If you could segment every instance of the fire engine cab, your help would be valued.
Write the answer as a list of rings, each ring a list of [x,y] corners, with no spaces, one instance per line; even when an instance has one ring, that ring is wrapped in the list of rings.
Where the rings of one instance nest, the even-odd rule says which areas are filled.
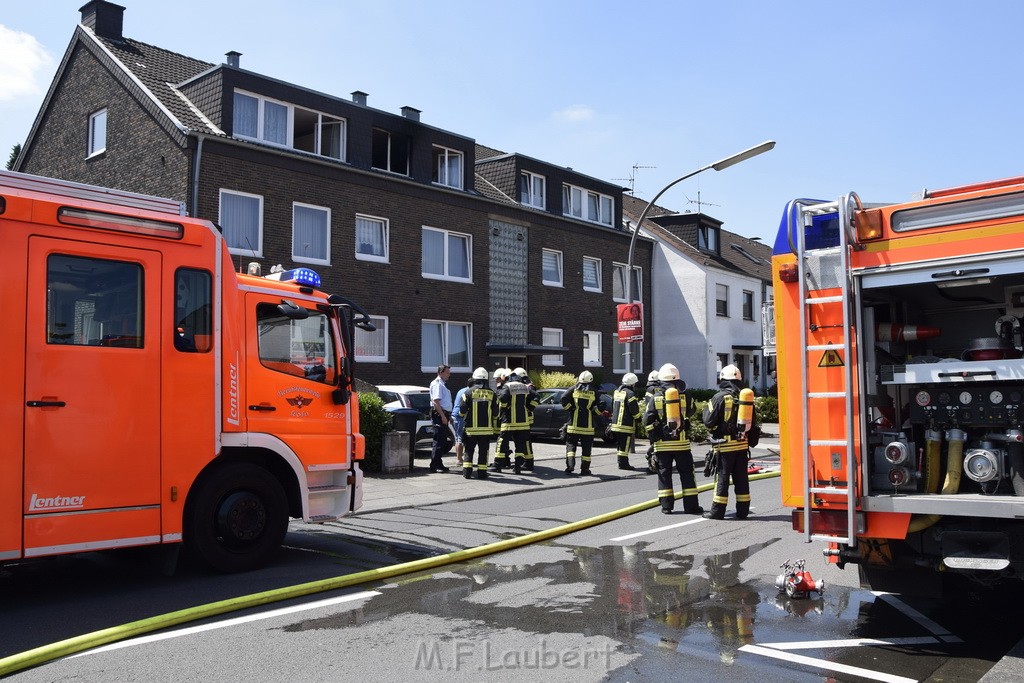
[[[182,543],[216,570],[242,571],[267,563],[280,546],[291,516],[311,522],[336,520],[361,506],[363,439],[359,433],[357,396],[352,392],[352,324],[368,325],[368,318],[352,302],[320,291],[317,273],[300,269],[264,277],[236,273],[223,236],[211,222],[187,217],[179,202],[15,173],[0,172],[0,250],[6,263],[0,274],[5,325],[0,340],[0,412],[0,561],[132,546]]]
[[[901,204],[865,205],[853,192],[835,201],[795,200],[787,206],[773,251],[774,325],[778,362],[783,501],[794,509],[793,524],[808,540],[826,543],[825,556],[839,565],[858,563],[864,582],[881,590],[944,584],[943,577],[982,581],[1024,578],[1024,220],[1024,177],[924,193],[921,199]]]

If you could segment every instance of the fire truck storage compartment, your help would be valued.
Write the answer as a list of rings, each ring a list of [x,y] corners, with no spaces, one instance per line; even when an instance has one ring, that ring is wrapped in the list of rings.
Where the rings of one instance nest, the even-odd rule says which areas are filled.
[[[935,262],[924,268],[895,267],[860,273],[862,343],[867,416],[866,463],[870,494],[935,494],[939,496],[977,496],[991,501],[1006,496],[1020,503],[1024,493],[1024,442],[1021,431],[1024,420],[1024,344],[1024,256]]]

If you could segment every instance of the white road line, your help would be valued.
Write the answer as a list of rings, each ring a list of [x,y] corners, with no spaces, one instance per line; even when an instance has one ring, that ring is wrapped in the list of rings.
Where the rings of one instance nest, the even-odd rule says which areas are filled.
[[[759,643],[760,646],[773,649],[786,651],[806,649],[857,647],[865,646],[918,645],[925,645],[938,644],[942,641],[932,636],[919,636],[917,637],[899,637],[882,639],[862,638],[834,640],[800,641],[789,642]]]
[[[203,632],[315,609],[372,597],[381,594],[377,591],[364,591],[354,594],[312,602],[246,616],[220,621],[213,623],[162,633],[138,637],[104,646],[73,655],[67,658],[72,658],[94,654]]]
[[[881,681],[885,683],[916,683],[916,679],[908,678],[857,667],[842,664],[826,660],[807,657],[755,645],[744,645],[739,648],[741,651],[782,660],[788,662],[841,673],[853,675],[872,680]]]
[[[656,533],[677,528],[696,523],[706,521],[701,517],[697,517],[697,518],[676,524],[649,530],[609,539],[612,541],[620,541],[627,540],[642,536]]]
[[[948,630],[927,617],[897,598],[895,595],[881,591],[872,591],[872,594],[888,603],[945,642],[962,642],[962,639],[951,634]]]

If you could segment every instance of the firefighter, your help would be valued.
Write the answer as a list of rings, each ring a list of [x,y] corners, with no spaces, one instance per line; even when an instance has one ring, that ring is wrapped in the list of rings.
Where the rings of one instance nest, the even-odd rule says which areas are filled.
[[[539,402],[538,394],[529,385],[522,381],[523,377],[514,371],[509,377],[500,394],[498,400],[499,409],[502,415],[502,424],[501,428],[506,438],[514,447],[515,459],[513,467],[515,473],[520,474],[526,461],[527,444],[529,432],[529,421],[530,415]],[[531,459],[530,463],[531,469],[533,464]]]
[[[600,413],[597,400],[597,392],[592,388],[593,376],[591,372],[586,370],[580,373],[576,386],[566,391],[561,398],[561,405],[567,409],[569,419],[566,440],[566,473],[572,473],[575,467],[577,446],[581,445],[581,460],[580,475],[590,475],[591,457],[595,431],[595,419]]]
[[[531,433],[529,428],[526,433],[525,454],[525,460],[522,469],[526,471],[534,471],[534,455],[532,445]],[[521,381],[529,387],[531,391],[536,392],[535,386],[527,371],[521,367],[517,367],[513,372],[521,378]],[[528,414],[528,424],[532,430],[534,422],[534,413],[532,407]]]
[[[474,467],[473,460],[474,452],[479,448],[479,453],[475,467],[478,479],[487,479],[488,453],[491,441],[494,437],[494,421],[497,410],[497,401],[495,393],[488,384],[488,374],[485,368],[476,368],[472,375],[472,381],[459,409],[464,421],[464,447],[463,474],[466,479],[472,478]]]
[[[641,406],[644,411],[648,403],[656,391],[659,385],[659,372],[656,368],[648,374],[644,397]],[[646,454],[646,458],[649,474],[656,474],[658,470],[654,447],[654,442],[650,442]],[[638,421],[638,430],[640,430],[642,436],[647,437],[646,429],[642,419]]]
[[[504,428],[505,421],[500,407],[496,417],[494,429],[497,435],[493,468],[499,472],[504,468],[511,468],[511,463],[508,452],[508,440]],[[504,387],[512,371],[507,368],[502,367],[496,369],[493,374],[495,385],[495,392],[496,396],[500,396]]]
[[[724,519],[729,494],[730,478],[734,480],[736,500],[736,519],[746,519],[750,509],[750,492],[747,466],[749,451],[746,431],[737,428],[739,413],[739,394],[742,387],[742,374],[736,366],[730,364],[721,369],[719,391],[708,402],[703,419],[715,442],[708,457],[714,458],[712,470],[717,468],[715,493],[711,509],[703,516],[710,519]],[[746,425],[754,424],[753,413]]]
[[[637,375],[631,372],[625,374],[622,379],[622,383],[613,394],[612,420],[610,429],[615,434],[616,442],[618,466],[619,470],[633,470],[634,468],[629,462],[628,454],[632,452],[636,425],[642,414],[641,408],[632,388],[638,381]]]
[[[692,452],[689,437],[689,417],[693,411],[693,400],[685,393],[686,385],[680,378],[678,367],[666,362],[659,371],[658,383],[648,401],[644,417],[648,435],[654,445],[658,469],[658,498],[663,514],[672,514],[675,501],[673,489],[673,466],[678,473],[682,491],[683,510],[685,514],[700,514],[705,511],[699,504]]]

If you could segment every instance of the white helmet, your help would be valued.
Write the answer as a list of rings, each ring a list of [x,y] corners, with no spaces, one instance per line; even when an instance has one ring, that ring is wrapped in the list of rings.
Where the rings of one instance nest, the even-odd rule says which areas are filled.
[[[731,364],[722,368],[720,375],[721,380],[742,380],[742,374],[738,367]]]
[[[473,371],[472,378],[475,380],[488,380],[488,374],[485,368],[480,367]]]
[[[522,379],[528,378],[528,374],[525,369],[521,367],[516,367],[511,373],[518,376]]]
[[[594,381],[593,374],[589,371],[585,370],[581,372],[578,378],[578,382],[582,384],[588,384]]]
[[[507,368],[500,367],[496,369],[493,374],[494,379],[505,379],[509,376],[510,372]]]
[[[625,374],[622,379],[622,384],[626,386],[633,386],[638,382],[638,378],[636,374],[630,372]]]
[[[653,370],[648,374],[647,381],[649,383],[659,381],[659,370]]]
[[[674,365],[670,363],[666,363],[659,369],[658,378],[661,381],[671,381],[680,379],[678,368]]]

